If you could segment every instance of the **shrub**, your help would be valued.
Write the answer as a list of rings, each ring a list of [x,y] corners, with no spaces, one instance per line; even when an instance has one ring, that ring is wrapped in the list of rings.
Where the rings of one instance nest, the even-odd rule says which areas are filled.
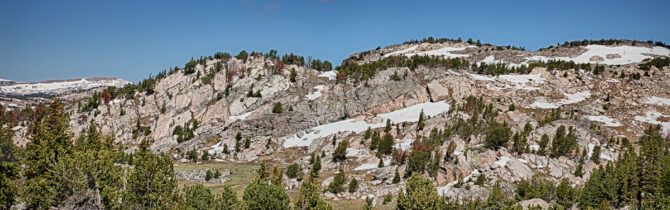
[[[298,163],[294,163],[290,165],[289,165],[287,169],[286,168],[286,173],[287,177],[292,178],[297,178],[301,172],[302,169]]]
[[[274,104],[272,111],[272,113],[282,113],[283,111],[282,104],[279,102],[278,102]]]
[[[352,193],[356,192],[358,187],[358,183],[357,178],[356,180],[355,178],[351,180],[348,186],[349,189],[347,190],[351,193]]]

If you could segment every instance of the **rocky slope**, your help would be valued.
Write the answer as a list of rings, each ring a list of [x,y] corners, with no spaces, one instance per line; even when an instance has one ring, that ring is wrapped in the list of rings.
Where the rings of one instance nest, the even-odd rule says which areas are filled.
[[[234,57],[227,59],[210,59],[194,67],[196,73],[186,74],[179,71],[157,81],[152,94],[137,93],[131,98],[118,98],[99,106],[94,111],[82,112],[75,101],[84,96],[70,97],[71,125],[75,135],[92,120],[101,126],[102,132],[113,136],[118,143],[128,145],[131,153],[141,139],[151,139],[154,152],[168,152],[181,161],[188,161],[184,155],[187,151],[208,152],[216,161],[249,162],[264,160],[282,164],[299,163],[306,172],[310,154],[324,152],[322,175],[324,187],[333,180],[332,174],[339,169],[345,170],[349,179],[359,179],[359,191],[353,193],[325,194],[327,199],[361,199],[367,196],[379,197],[390,193],[397,194],[404,182],[392,183],[395,169],[403,174],[408,164],[396,166],[388,155],[379,159],[363,135],[367,129],[383,131],[387,120],[394,124],[390,132],[395,138],[394,148],[400,151],[411,151],[418,138],[431,136],[432,129],[443,129],[454,126],[458,119],[469,120],[474,113],[466,106],[470,95],[498,111],[495,120],[508,123],[513,132],[521,132],[528,122],[534,129],[527,134],[528,153],[518,154],[511,151],[511,145],[497,150],[483,148],[485,132],[473,132],[470,136],[451,135],[447,141],[456,144],[451,157],[457,161],[441,161],[437,173],[432,177],[440,194],[456,198],[487,197],[492,183],[499,180],[508,191],[517,182],[537,174],[555,181],[566,177],[579,186],[599,164],[589,161],[584,166],[585,175],[581,177],[573,175],[579,159],[579,153],[553,158],[535,154],[543,134],[553,138],[559,126],[572,127],[579,147],[588,157],[595,146],[602,146],[600,166],[617,158],[620,146],[609,141],[609,137],[637,139],[648,125],[660,125],[665,137],[670,133],[670,67],[641,70],[637,64],[648,58],[670,56],[670,49],[643,43],[626,42],[608,46],[598,45],[559,47],[537,51],[527,51],[458,42],[439,43],[410,43],[354,54],[346,62],[369,63],[391,56],[434,56],[446,58],[461,58],[475,65],[504,63],[510,66],[528,65],[538,61],[559,60],[606,65],[602,73],[595,74],[589,70],[558,70],[536,67],[527,74],[484,75],[468,69],[422,66],[412,69],[405,67],[390,67],[382,69],[366,82],[336,80],[338,71],[320,72],[303,66],[278,64],[276,60],[254,55],[243,61]],[[338,141],[349,140],[345,162],[334,162],[331,154],[335,149],[333,135]],[[237,133],[250,140],[250,146],[238,152],[223,153],[224,145],[233,150]],[[483,173],[490,181],[481,186],[466,183],[469,187],[454,187],[461,181],[466,182]],[[174,130],[179,128],[193,131],[193,137],[185,137]],[[417,131],[420,112],[426,116],[425,127]],[[26,141],[25,132],[17,132],[16,142],[23,145]],[[282,103],[283,113],[272,113],[276,103]],[[299,185],[296,179],[286,179],[290,189]],[[554,111],[559,117],[548,122],[543,121]],[[636,74],[650,75],[635,79],[624,76]],[[447,151],[449,143],[443,143],[437,151]],[[295,82],[291,82],[291,68],[297,72]],[[404,75],[400,80],[389,80],[394,74]],[[201,77],[212,74],[211,82],[205,82]],[[384,166],[378,167],[380,160]]]

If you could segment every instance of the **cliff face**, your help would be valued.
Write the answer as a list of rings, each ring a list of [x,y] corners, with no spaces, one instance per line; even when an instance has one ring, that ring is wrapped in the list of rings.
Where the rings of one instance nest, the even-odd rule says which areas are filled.
[[[183,154],[190,150],[207,151],[218,161],[236,161],[245,162],[268,160],[289,164],[296,161],[306,167],[310,154],[325,152],[322,170],[335,172],[340,168],[364,181],[358,192],[326,196],[331,198],[356,199],[369,195],[381,196],[397,192],[404,183],[392,184],[394,169],[405,172],[407,165],[393,165],[390,156],[382,156],[382,160],[369,148],[370,140],[363,138],[367,128],[383,132],[387,120],[394,125],[389,132],[395,139],[393,147],[399,151],[411,151],[417,139],[435,135],[430,131],[452,128],[459,119],[468,120],[473,116],[472,107],[468,107],[469,97],[480,100],[497,112],[493,120],[507,122],[513,133],[523,131],[527,123],[534,129],[525,134],[527,154],[515,154],[510,143],[497,151],[484,148],[485,130],[476,130],[469,135],[452,135],[434,151],[447,151],[451,141],[455,145],[449,161],[440,162],[434,178],[440,194],[461,198],[489,196],[485,187],[455,188],[455,183],[484,174],[493,184],[497,179],[511,184],[540,173],[556,181],[567,177],[579,185],[598,164],[589,161],[584,167],[585,177],[573,176],[580,155],[576,152],[567,157],[553,158],[536,154],[543,134],[552,139],[559,126],[573,127],[579,149],[585,149],[588,156],[595,146],[602,146],[601,165],[618,157],[619,146],[610,144],[606,138],[623,136],[636,140],[648,125],[660,125],[665,136],[670,130],[670,67],[641,70],[637,65],[646,58],[670,56],[670,50],[661,47],[620,44],[616,46],[591,45],[580,47],[565,47],[533,52],[459,43],[422,44],[400,45],[352,55],[348,61],[362,64],[372,62],[391,56],[433,56],[447,58],[461,58],[475,65],[504,63],[510,66],[527,65],[538,61],[559,60],[607,65],[603,72],[597,74],[584,69],[552,70],[541,67],[534,68],[527,74],[484,75],[465,69],[422,66],[412,69],[405,67],[390,67],[380,70],[368,81],[334,80],[338,72],[320,72],[303,66],[287,65],[277,71],[278,61],[257,56],[246,59],[212,59],[195,67],[195,73],[177,72],[157,81],[152,94],[138,93],[129,99],[118,98],[99,106],[94,111],[84,112],[74,103],[69,104],[72,131],[76,134],[87,126],[91,119],[101,127],[102,132],[113,136],[118,143],[128,145],[131,153],[142,138],[151,139],[153,151],[170,153],[178,160],[185,161]],[[348,140],[346,162],[334,162],[330,154],[334,151],[333,136],[339,141]],[[223,153],[224,144],[232,151],[239,132],[243,140],[249,138],[250,146],[238,152]],[[223,67],[206,84],[202,77],[214,71],[218,62]],[[543,122],[553,110],[560,110],[557,118],[548,123]],[[419,115],[422,111],[425,116],[425,128],[417,130]],[[646,76],[636,79],[626,76],[637,73]],[[283,112],[272,113],[279,102]],[[19,131],[16,142],[26,142]],[[298,74],[291,82],[291,68]],[[148,128],[148,132],[139,131],[138,126]],[[394,74],[400,75],[399,79],[390,79]],[[380,168],[376,167],[380,161],[386,163]],[[179,134],[192,131],[192,136]]]

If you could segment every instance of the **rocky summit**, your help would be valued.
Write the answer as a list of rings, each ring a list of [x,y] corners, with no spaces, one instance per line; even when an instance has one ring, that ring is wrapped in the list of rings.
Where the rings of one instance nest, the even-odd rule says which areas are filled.
[[[659,138],[664,146],[670,138],[670,48],[664,44],[627,40],[575,41],[531,51],[513,46],[496,46],[471,40],[435,39],[431,37],[352,54],[334,69],[329,62],[306,61],[302,56],[242,52],[235,56],[225,53],[202,57],[132,85],[118,80],[81,80],[41,84],[9,83],[2,87],[4,126],[13,131],[13,143],[24,148],[37,136],[32,120],[47,110],[55,97],[67,114],[68,132],[75,140],[89,137],[92,125],[125,155],[142,154],[143,150],[170,156],[174,164],[178,184],[203,183],[214,188],[231,185],[241,192],[261,168],[269,173],[272,165],[279,171],[279,186],[286,191],[298,193],[308,180],[321,190],[316,194],[327,202],[355,208],[365,205],[386,209],[395,208],[389,202],[404,203],[417,179],[428,180],[436,195],[456,205],[477,205],[497,199],[511,198],[510,206],[547,208],[559,205],[565,208],[587,208],[592,204],[580,199],[595,185],[607,186],[611,183],[592,183],[593,175],[601,182],[618,170],[627,167],[618,165],[629,160],[630,152],[646,154],[649,139]],[[613,199],[606,204],[616,208],[637,208],[638,200]],[[666,166],[658,172],[659,177],[669,176]],[[43,88],[53,88],[50,94],[38,95]],[[552,189],[550,193],[539,195],[538,189]],[[62,206],[77,205],[76,198]],[[658,153],[667,153],[667,147],[660,146]],[[126,168],[133,164],[126,161],[118,164]],[[569,198],[555,192],[572,192]],[[659,196],[669,196],[658,189]]]

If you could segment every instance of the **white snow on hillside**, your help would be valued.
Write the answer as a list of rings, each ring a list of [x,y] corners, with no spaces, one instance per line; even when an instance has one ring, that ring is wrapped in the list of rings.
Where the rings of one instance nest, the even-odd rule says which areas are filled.
[[[643,103],[648,104],[653,104],[663,106],[670,106],[670,99],[653,96],[648,99],[648,100]]]
[[[468,46],[466,47],[446,47],[438,49],[414,53],[405,53],[405,56],[410,57],[415,56],[413,55],[424,56],[434,56],[446,58],[453,58],[468,57],[471,55],[467,54],[459,54],[453,53],[451,52],[464,50],[467,48],[472,48],[476,46]]]
[[[437,191],[438,195],[443,196],[447,193],[446,192],[456,184],[457,184],[459,180],[455,180],[456,181],[451,182],[446,185],[441,187],[437,187]],[[477,176],[481,173],[476,169],[474,169],[470,174],[462,179],[459,179],[462,180],[464,182],[470,179],[475,176]]]
[[[359,149],[347,148],[346,151],[346,157],[362,157],[362,153],[367,149]]]
[[[622,124],[611,118],[606,116],[592,116],[588,115],[583,117],[591,121],[594,121],[604,123],[604,126],[611,127],[617,127],[622,126]]]
[[[585,99],[590,97],[591,95],[590,91],[585,91],[578,92],[571,94],[563,93],[566,98],[556,103],[542,102],[540,102],[536,101],[528,107],[532,108],[549,109],[554,109],[559,107],[562,105],[564,105],[578,103],[585,100]]]
[[[484,75],[475,74],[472,74],[468,73],[468,77],[469,75],[472,79],[482,81],[496,81],[492,78]]]
[[[612,78],[607,80],[606,81],[606,82],[615,83],[621,82],[619,80]]]
[[[670,122],[664,122],[658,121],[658,118],[665,117],[670,117],[670,115],[665,115],[658,112],[654,110],[650,111],[646,111],[645,116],[635,116],[634,119],[640,122],[643,122],[651,124],[657,124],[661,125],[662,129],[662,133],[663,137],[670,136]]]
[[[419,45],[415,45],[415,46],[410,47],[406,49],[395,51],[384,55],[383,57],[387,57],[397,55],[401,55],[415,50],[418,46]]]
[[[535,90],[540,89],[536,87],[528,86],[528,84],[543,84],[545,81],[545,79],[541,77],[541,74],[510,74],[506,75],[499,75],[498,78],[499,78],[513,84],[511,85],[506,85],[501,88],[489,88],[498,90],[511,88],[529,90]],[[492,82],[497,80],[495,78],[483,75],[475,74],[467,74],[475,80],[484,81],[488,81]]]
[[[651,58],[652,57],[644,54],[648,54],[666,56],[670,56],[670,49],[657,46],[652,48],[632,46],[614,46],[592,45],[588,45],[585,47],[587,51],[576,57],[569,58],[567,57],[555,57],[535,56],[527,58],[529,60],[537,60],[542,61],[555,60],[572,61],[576,63],[597,63],[609,65],[622,65],[640,62],[647,58]],[[602,61],[592,61],[591,58],[597,56],[605,60]],[[615,55],[608,58],[608,55]]]
[[[103,87],[115,86],[118,87],[131,83],[127,81],[119,79],[80,79],[82,80],[62,81],[45,82],[35,83],[24,83],[6,86],[0,86],[0,93],[8,94],[21,95],[46,94],[60,94]]]
[[[363,164],[355,168],[354,170],[357,171],[365,170],[374,169],[378,168],[378,163],[365,163],[367,164]],[[383,161],[384,165],[385,166],[389,166],[391,162],[391,160],[389,159]]]
[[[316,91],[312,93],[307,94],[306,97],[310,100],[314,100],[322,96],[322,91],[325,86],[323,85],[318,85],[313,88],[316,89]]]
[[[438,102],[428,102],[414,105],[388,113],[376,115],[383,119],[383,123],[375,124],[369,123],[361,119],[348,119],[318,126],[311,129],[312,131],[306,133],[300,137],[296,134],[284,138],[284,147],[297,147],[308,146],[316,139],[326,137],[341,132],[348,131],[358,133],[365,131],[368,127],[375,128],[384,127],[387,119],[391,120],[393,123],[412,122],[418,121],[420,112],[423,110],[426,117],[432,117],[447,112],[450,108],[449,104],[443,101]]]
[[[413,142],[414,144],[414,139],[409,139],[401,141],[400,141],[396,139],[395,142],[396,142],[393,146],[393,148],[398,150],[405,151],[409,150],[412,146]]]
[[[337,71],[333,70],[329,71],[327,71],[319,74],[318,77],[322,77],[327,78],[330,80],[335,80],[337,76]]]
[[[234,116],[230,116],[229,119],[231,121],[241,120],[240,121],[246,120],[247,117],[255,111],[252,111],[242,114]]]
[[[506,156],[501,156],[499,160],[494,163],[500,167],[505,167],[505,166],[510,159],[510,157]]]

